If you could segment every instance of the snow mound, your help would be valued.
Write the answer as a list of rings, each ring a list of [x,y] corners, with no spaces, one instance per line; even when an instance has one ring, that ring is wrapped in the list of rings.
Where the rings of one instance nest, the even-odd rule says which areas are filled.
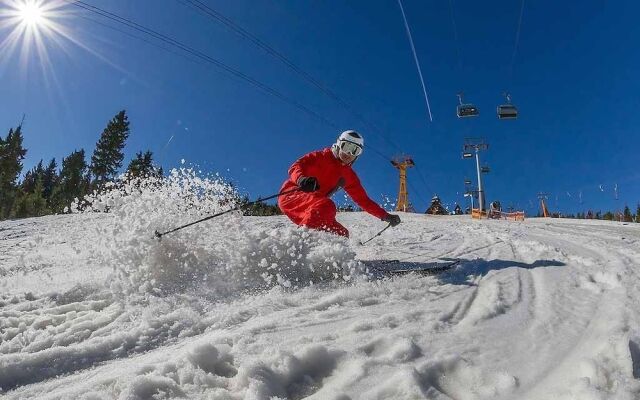
[[[510,395],[519,385],[518,379],[504,371],[496,370],[489,368],[480,368],[471,361],[457,356],[452,356],[430,361],[418,368],[418,374],[424,387],[431,388],[432,392],[445,394],[451,398],[493,399],[497,397]]]
[[[312,346],[305,349],[298,355],[284,353],[268,363],[261,362],[245,367],[241,367],[238,375],[236,384],[246,390],[244,399],[265,399],[269,398],[286,399],[301,399],[311,395],[322,387],[322,381],[332,374],[344,352],[328,349],[322,346]]]

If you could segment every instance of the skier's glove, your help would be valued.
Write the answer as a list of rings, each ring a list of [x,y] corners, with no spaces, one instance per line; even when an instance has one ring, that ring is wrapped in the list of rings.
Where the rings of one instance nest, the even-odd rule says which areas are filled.
[[[388,215],[381,219],[386,222],[387,222],[393,227],[397,226],[401,221],[399,216],[398,215],[390,214],[386,214]]]
[[[314,177],[300,177],[297,182],[297,184],[303,192],[314,192],[318,190],[319,190],[319,185],[317,179]]]

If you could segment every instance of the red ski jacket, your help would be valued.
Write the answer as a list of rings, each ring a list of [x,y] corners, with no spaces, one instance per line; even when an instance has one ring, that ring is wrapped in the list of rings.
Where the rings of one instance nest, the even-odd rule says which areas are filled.
[[[297,182],[300,177],[314,177],[318,180],[319,190],[311,194],[316,196],[330,197],[342,187],[356,203],[364,210],[370,214],[381,219],[389,214],[376,203],[370,199],[362,186],[358,177],[351,167],[340,162],[333,154],[331,148],[327,148],[322,150],[312,152],[305,155],[296,161],[289,169],[289,179],[285,181],[280,192],[297,188]]]

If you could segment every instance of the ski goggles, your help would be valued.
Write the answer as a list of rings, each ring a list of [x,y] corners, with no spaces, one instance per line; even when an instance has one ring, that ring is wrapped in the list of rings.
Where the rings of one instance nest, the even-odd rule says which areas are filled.
[[[342,141],[339,147],[341,151],[352,156],[356,157],[360,155],[363,151],[363,150],[361,146],[355,143],[347,141]]]

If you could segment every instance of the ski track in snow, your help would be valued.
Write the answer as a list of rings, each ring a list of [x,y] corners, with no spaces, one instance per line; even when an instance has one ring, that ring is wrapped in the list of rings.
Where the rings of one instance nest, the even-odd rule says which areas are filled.
[[[640,227],[609,222],[530,219],[524,222],[471,220],[467,217],[437,217],[402,213],[403,224],[362,247],[354,243],[375,233],[385,225],[362,213],[339,214],[339,219],[357,236],[349,241],[292,227],[284,217],[228,217],[229,225],[208,222],[154,245],[151,239],[116,239],[127,226],[110,214],[80,214],[0,222],[0,394],[7,398],[86,399],[214,398],[219,399],[640,399],[640,245]],[[384,279],[368,279],[354,260],[397,260],[418,264],[442,258],[463,260],[455,269],[433,276],[407,275]],[[112,234],[113,249],[104,250]]]

